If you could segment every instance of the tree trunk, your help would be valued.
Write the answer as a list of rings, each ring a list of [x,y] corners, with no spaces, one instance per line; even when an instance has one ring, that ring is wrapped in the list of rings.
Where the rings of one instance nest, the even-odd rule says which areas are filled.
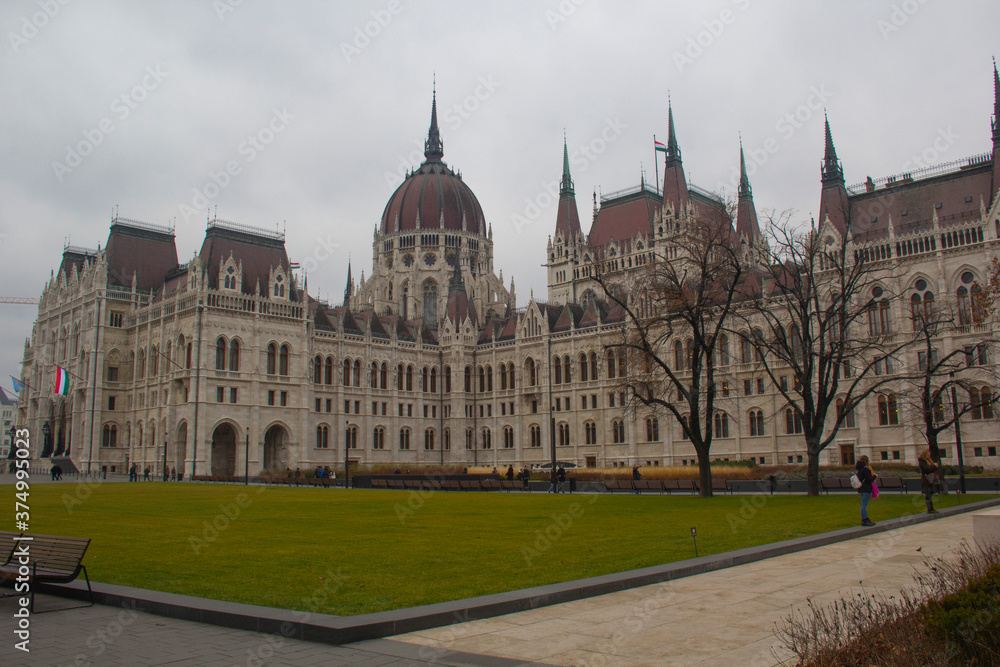
[[[713,496],[712,479],[712,473],[710,459],[708,455],[703,456],[699,454],[699,490],[700,496],[704,498]]]
[[[819,453],[815,442],[811,442],[807,440],[807,457],[808,463],[807,472],[808,488],[807,495],[812,496],[818,496],[820,492],[819,475]]]

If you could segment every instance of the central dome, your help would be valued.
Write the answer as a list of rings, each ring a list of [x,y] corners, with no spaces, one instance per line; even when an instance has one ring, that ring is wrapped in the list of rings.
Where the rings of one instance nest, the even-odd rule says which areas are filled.
[[[486,227],[481,205],[472,191],[455,172],[442,161],[443,147],[437,123],[436,94],[432,103],[431,125],[425,145],[425,160],[418,169],[408,175],[390,198],[383,212],[380,229],[382,234],[420,230],[467,232],[485,236]]]

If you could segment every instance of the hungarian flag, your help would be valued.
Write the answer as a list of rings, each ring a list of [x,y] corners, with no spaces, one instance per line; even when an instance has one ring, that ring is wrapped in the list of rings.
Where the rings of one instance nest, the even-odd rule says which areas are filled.
[[[67,371],[58,365],[56,368],[56,380],[54,389],[54,393],[60,395],[68,395],[69,381],[69,376]]]
[[[291,262],[290,265],[290,269],[295,270],[300,269],[300,264],[296,262]]]
[[[655,151],[667,152],[667,148],[665,144],[659,141],[654,138],[654,147]]]

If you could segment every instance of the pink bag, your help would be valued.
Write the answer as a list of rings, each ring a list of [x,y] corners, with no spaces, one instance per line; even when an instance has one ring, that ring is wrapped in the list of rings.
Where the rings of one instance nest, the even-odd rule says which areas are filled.
[[[879,494],[877,483],[873,481],[872,486],[872,499],[874,499],[878,498]]]

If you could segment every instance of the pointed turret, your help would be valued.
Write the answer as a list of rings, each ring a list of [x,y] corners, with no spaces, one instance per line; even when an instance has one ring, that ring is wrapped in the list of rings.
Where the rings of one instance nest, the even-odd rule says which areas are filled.
[[[353,294],[354,288],[351,270],[351,264],[349,260],[343,305],[349,308],[351,295]]]
[[[742,142],[740,142],[740,165],[741,171],[738,195],[736,230],[737,236],[745,239],[749,244],[754,244],[760,235],[760,230],[753,200],[751,187],[748,179]]]
[[[562,235],[562,237],[567,243],[582,236],[577,205],[575,198],[574,184],[570,174],[568,151],[568,146],[564,136],[564,149],[563,174],[560,183],[560,194],[558,206],[556,225],[556,236]]]
[[[665,162],[663,186],[663,205],[672,207],[675,216],[679,216],[688,206],[688,190],[679,147],[677,140],[672,112],[672,103],[668,102],[668,136],[667,149],[665,155]]]
[[[425,159],[429,162],[440,162],[443,157],[443,144],[438,125],[436,107],[436,83],[432,95],[432,104],[431,121],[427,139],[425,142]]]
[[[461,271],[459,259],[456,255],[453,274],[449,282],[449,290],[447,308],[447,316],[457,331],[460,324],[468,318],[472,322],[473,326],[477,326],[477,316],[474,304],[469,301]]]
[[[825,115],[825,150],[821,173],[822,190],[819,214],[821,225],[827,218],[842,235],[846,232],[849,220],[849,202],[842,167],[837,157],[828,120]]]

